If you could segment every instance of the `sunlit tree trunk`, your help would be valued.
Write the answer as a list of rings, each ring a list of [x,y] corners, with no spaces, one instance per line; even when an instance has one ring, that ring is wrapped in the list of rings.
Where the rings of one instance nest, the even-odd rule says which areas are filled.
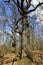
[[[23,28],[21,34],[20,33],[21,37],[21,55],[20,55],[22,58],[22,50],[23,50],[25,46],[29,48],[30,42],[30,36],[29,25],[26,19],[27,18],[23,18],[22,20],[22,24]]]
[[[25,17],[23,20],[23,35],[22,33],[23,38],[22,36],[23,41],[23,45],[27,46],[26,45],[28,46],[30,44],[29,35],[30,37],[29,33],[30,33],[29,29],[29,25]]]

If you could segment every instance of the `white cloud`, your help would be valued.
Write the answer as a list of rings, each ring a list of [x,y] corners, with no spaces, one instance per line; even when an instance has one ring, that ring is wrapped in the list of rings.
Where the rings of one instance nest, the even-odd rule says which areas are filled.
[[[32,0],[31,4],[32,3],[35,7],[39,2],[39,0]]]

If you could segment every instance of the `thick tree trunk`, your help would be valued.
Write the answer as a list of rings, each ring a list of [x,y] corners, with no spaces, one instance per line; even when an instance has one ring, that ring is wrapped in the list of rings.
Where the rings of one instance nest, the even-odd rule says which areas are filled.
[[[22,57],[22,50],[23,50],[25,46],[29,48],[30,41],[29,37],[30,39],[30,35],[29,32],[30,34],[29,29],[28,23],[25,17],[24,19],[23,17],[22,21],[22,25],[23,29],[22,27],[22,32],[19,32],[20,38],[18,41],[16,39],[16,53],[19,57],[20,56],[21,59]],[[20,42],[18,42],[19,40]],[[20,41],[20,40],[21,40],[22,41]]]
[[[23,24],[23,28],[22,37],[22,49],[23,47],[22,51],[23,51],[25,47],[28,47],[29,50],[30,40],[30,36],[29,25],[26,19],[27,18],[24,18],[22,24]],[[24,55],[23,52],[22,53],[22,55]],[[23,57],[24,56],[22,56],[22,57]]]
[[[22,34],[23,38],[22,36],[23,40],[23,45],[24,45],[28,46],[30,43],[30,39],[29,41],[30,36],[29,27],[28,23],[26,19],[24,19],[23,22],[23,36]]]

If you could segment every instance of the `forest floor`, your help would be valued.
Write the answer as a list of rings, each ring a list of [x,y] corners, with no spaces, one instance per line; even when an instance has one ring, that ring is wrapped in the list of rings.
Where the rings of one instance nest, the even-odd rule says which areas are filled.
[[[10,53],[12,54],[8,54],[4,56],[1,56],[0,59],[0,65],[43,65],[43,64],[39,63],[35,63],[30,60],[29,58],[25,57],[24,57],[20,60],[21,59],[17,58],[15,53]]]

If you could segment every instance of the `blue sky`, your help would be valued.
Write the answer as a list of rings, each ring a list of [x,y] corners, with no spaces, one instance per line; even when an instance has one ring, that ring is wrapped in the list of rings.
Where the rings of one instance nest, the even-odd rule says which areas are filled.
[[[10,24],[13,20],[13,13],[11,9],[7,3],[6,5],[3,1],[5,0],[0,0],[0,4],[2,1],[5,7],[5,13],[7,18],[8,16],[8,20]],[[38,33],[39,28],[40,30],[40,25],[39,27],[36,21],[35,20],[34,25],[36,36]],[[6,29],[9,33],[11,29],[11,28],[7,26],[7,22],[6,25]],[[0,13],[3,13],[3,11],[0,7]],[[32,7],[32,5],[29,9],[29,10],[34,8]],[[31,24],[33,24],[32,22]],[[34,2],[35,4],[35,1]],[[19,18],[19,15],[18,16]],[[10,19],[10,17],[11,17],[11,18]],[[32,19],[31,18],[31,20],[32,20]]]

